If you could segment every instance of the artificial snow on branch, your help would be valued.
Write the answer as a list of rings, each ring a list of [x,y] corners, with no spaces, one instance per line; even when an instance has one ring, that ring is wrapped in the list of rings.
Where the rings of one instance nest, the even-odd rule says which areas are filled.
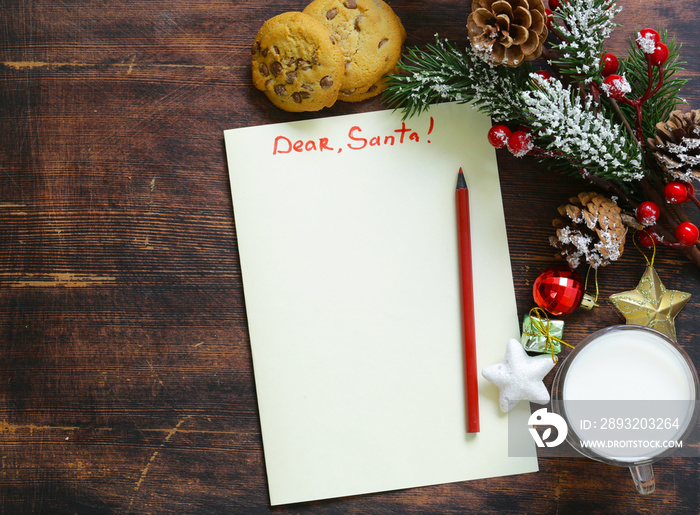
[[[406,118],[419,114],[435,102],[457,101],[465,103],[470,102],[480,111],[496,119],[514,120],[521,117],[523,108],[518,94],[528,81],[527,75],[531,68],[506,69],[495,65],[479,57],[471,47],[461,50],[451,42],[440,38],[436,35],[435,45],[427,45],[425,49],[412,48],[408,50],[401,63],[402,73],[390,77],[389,86],[384,93],[384,99],[388,104],[403,109]]]
[[[520,92],[520,96],[526,107],[526,121],[538,140],[544,143],[545,148],[560,155],[562,159],[574,167],[580,167],[597,176],[624,181],[640,180],[643,176],[641,151],[639,146],[624,129],[596,109],[594,98],[590,95],[581,96],[570,86],[564,87],[561,82],[553,77],[544,79],[534,73],[531,78],[538,85],[534,88]]]
[[[556,53],[557,57],[550,59],[550,64],[558,69],[561,74],[574,78],[578,82],[588,82],[596,80],[600,77],[601,63],[601,53],[604,42],[611,34],[617,25],[613,21],[614,16],[620,12],[621,8],[616,6],[613,0],[581,0],[577,1],[563,1],[557,4],[557,9],[552,13],[551,30],[557,37],[558,41],[552,42],[551,47]]]

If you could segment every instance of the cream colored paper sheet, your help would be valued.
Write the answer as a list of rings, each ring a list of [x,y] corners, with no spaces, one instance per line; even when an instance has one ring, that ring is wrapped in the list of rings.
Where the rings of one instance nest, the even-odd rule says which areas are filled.
[[[494,150],[485,142],[490,120],[466,105],[450,103],[434,106],[429,112],[403,122],[399,112],[384,111],[224,131],[271,502],[273,505],[536,471],[536,457],[527,458],[507,457],[508,417],[498,411],[498,390],[480,377],[481,433],[470,436],[465,431],[460,305],[454,196],[458,169],[462,166],[470,188],[479,369],[502,360],[507,340],[519,334],[507,240]],[[528,405],[524,401],[508,416],[522,418],[521,428],[527,434]]]

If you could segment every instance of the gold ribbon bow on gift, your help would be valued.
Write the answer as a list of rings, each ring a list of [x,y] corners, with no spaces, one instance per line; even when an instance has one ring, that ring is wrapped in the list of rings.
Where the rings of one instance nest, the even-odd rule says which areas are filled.
[[[565,345],[573,349],[574,347],[558,337],[554,336],[550,333],[550,321],[545,311],[540,308],[536,307],[530,310],[529,315],[531,326],[538,332],[534,333],[524,332],[526,336],[545,337],[545,353],[550,353],[554,364],[559,360],[555,351],[553,342],[559,343],[561,345]]]

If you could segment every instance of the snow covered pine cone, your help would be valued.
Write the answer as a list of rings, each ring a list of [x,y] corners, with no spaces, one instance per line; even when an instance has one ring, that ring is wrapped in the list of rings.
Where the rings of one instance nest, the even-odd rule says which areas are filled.
[[[656,136],[647,140],[648,144],[661,168],[676,180],[691,182],[700,180],[700,108],[683,114],[680,110],[673,111],[669,120],[665,122],[656,123]]]
[[[583,192],[569,199],[569,204],[563,205],[558,208],[560,215],[568,218],[568,220],[558,218],[553,221],[553,225],[556,229],[556,237],[550,235],[550,244],[561,251],[557,257],[565,259],[571,268],[575,269],[584,261],[594,268],[604,266],[620,258],[623,252],[627,229],[621,218],[621,210],[614,200],[602,194],[593,192]]]
[[[469,38],[475,51],[487,60],[496,64],[504,64],[512,67],[521,65],[525,60],[533,60],[541,55],[542,46],[548,35],[545,10],[542,0],[472,0],[472,12],[469,16],[467,25]]]

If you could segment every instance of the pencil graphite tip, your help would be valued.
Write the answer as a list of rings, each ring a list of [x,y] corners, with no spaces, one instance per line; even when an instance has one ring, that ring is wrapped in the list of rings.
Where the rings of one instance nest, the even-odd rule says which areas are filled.
[[[459,169],[457,184],[457,189],[467,188],[466,180],[464,176],[462,168]]]

